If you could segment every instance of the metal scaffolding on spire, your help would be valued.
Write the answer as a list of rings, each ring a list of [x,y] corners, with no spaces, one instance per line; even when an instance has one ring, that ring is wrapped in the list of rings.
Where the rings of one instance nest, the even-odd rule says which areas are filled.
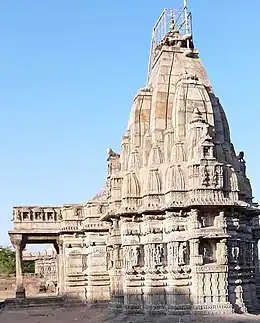
[[[188,4],[187,0],[184,0],[184,5],[182,9],[165,8],[159,17],[154,26],[152,32],[152,36],[150,50],[148,70],[148,78],[150,73],[155,54],[155,50],[158,45],[170,31],[174,30],[182,36],[187,39],[187,48],[189,48],[189,41],[188,39],[192,37],[192,18],[188,8]]]

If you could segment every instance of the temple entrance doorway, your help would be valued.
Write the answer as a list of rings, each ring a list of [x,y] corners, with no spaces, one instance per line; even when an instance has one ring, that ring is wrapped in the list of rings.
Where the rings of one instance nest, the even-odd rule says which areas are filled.
[[[36,296],[41,295],[45,296],[50,295],[57,295],[58,293],[57,261],[57,252],[53,244],[27,244],[24,249],[22,253],[23,271],[23,278],[26,292],[27,296]],[[23,270],[28,268],[31,273],[27,274],[28,270]]]
[[[59,244],[58,235],[46,234],[18,234],[9,232],[10,237],[16,254],[16,287],[15,298],[22,298],[38,296],[55,296],[59,294],[60,279],[59,274]],[[30,267],[32,269],[30,273],[24,272],[25,265]]]

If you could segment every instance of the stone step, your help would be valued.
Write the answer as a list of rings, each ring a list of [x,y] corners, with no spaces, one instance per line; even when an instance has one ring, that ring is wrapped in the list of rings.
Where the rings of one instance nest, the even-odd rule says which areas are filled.
[[[51,307],[77,307],[81,306],[96,307],[108,307],[108,301],[86,301],[75,299],[70,299],[63,296],[48,296],[46,297],[39,297],[15,298],[9,298],[2,302],[2,308],[0,303],[0,309],[14,310],[26,308],[30,308]]]
[[[58,307],[63,307],[66,301],[67,300],[63,297],[57,297],[59,296],[54,297],[48,296],[50,297],[39,297],[17,298],[10,298],[5,300],[5,309],[18,309],[32,307],[49,307],[53,306]]]

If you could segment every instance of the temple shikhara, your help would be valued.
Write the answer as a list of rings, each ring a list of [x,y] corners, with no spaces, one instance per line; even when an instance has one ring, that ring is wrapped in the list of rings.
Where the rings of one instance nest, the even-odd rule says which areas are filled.
[[[253,311],[257,309],[260,290],[260,277],[258,260],[259,218],[260,210],[253,200],[250,182],[246,174],[246,165],[243,152],[236,152],[231,141],[228,122],[224,110],[214,92],[193,42],[191,15],[185,2],[183,10],[165,9],[153,29],[147,81],[146,86],[138,91],[134,98],[126,132],[122,139],[121,152],[117,153],[109,148],[107,160],[108,170],[104,188],[91,200],[84,204],[56,206],[18,206],[13,208],[13,229],[9,234],[16,251],[17,298],[27,297],[23,283],[22,253],[26,245],[34,243],[49,243],[55,246],[57,257],[57,295],[93,302],[108,301],[112,309],[129,313],[161,313],[168,314],[197,312],[204,313],[225,313]]]

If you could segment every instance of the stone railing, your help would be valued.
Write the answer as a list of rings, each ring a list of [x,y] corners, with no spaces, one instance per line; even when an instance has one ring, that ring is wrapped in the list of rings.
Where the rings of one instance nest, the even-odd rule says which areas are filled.
[[[62,208],[60,207],[42,207],[34,206],[36,207],[31,206],[33,207],[14,207],[13,210],[13,218],[14,222],[29,222],[38,221],[49,222],[47,221],[53,222],[60,221],[62,218]]]
[[[83,221],[83,213],[81,205],[65,205],[61,207],[47,207],[31,206],[13,207],[13,215],[14,231],[18,231],[22,233],[28,233],[26,232],[37,233],[42,233],[46,232],[53,233],[57,233],[61,231],[71,231],[69,232],[77,231],[81,231],[82,229],[98,231],[99,230],[104,230],[108,229],[108,224],[99,220],[99,217],[91,218],[87,218]]]
[[[13,214],[14,230],[17,231],[29,231],[27,230],[34,231],[58,231],[60,228],[60,222],[62,219],[62,212],[61,207],[30,207],[13,207]]]

